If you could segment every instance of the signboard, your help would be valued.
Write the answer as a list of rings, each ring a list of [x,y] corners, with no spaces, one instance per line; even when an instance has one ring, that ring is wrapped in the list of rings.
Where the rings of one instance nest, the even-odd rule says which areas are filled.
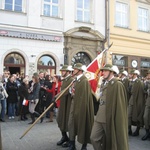
[[[141,67],[145,67],[149,68],[150,66],[150,62],[145,61],[141,61]]]
[[[9,37],[22,38],[29,39],[40,40],[49,41],[60,42],[62,41],[62,37],[60,36],[50,35],[46,34],[32,33],[25,32],[15,31],[4,30],[0,30],[0,36],[5,36]]]
[[[125,66],[125,60],[113,60],[113,65]]]

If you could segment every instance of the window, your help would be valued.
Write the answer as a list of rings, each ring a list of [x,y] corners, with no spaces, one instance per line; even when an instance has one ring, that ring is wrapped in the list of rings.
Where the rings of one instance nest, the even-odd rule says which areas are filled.
[[[128,4],[123,3],[119,2],[116,2],[116,11],[115,9],[116,13],[115,20],[115,25],[118,26],[126,28],[128,28],[129,24],[128,26],[128,17],[129,19],[128,12]]]
[[[48,72],[52,75],[56,73],[56,64],[54,60],[51,56],[47,55],[44,55],[40,57],[38,61],[38,68],[37,68],[40,73],[40,71],[47,72]]]
[[[22,0],[5,0],[5,10],[15,11],[20,12],[22,12]]]
[[[91,60],[87,53],[81,52],[79,52],[73,56],[71,65],[75,66],[73,65],[77,63],[82,63],[84,65],[88,66],[91,62]]]
[[[89,0],[77,0],[77,21],[86,22],[90,22],[91,20],[91,13],[90,15],[91,11],[91,1]]]
[[[43,3],[44,1],[43,6],[43,15],[46,16],[58,17],[59,13],[59,0],[44,0]]]
[[[138,8],[138,29],[144,31],[148,31],[148,10],[144,8]]]

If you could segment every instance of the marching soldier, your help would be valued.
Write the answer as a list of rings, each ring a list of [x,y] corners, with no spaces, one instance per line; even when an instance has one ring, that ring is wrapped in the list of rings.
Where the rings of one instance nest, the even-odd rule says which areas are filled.
[[[147,94],[146,102],[145,104],[144,117],[143,115],[144,122],[146,133],[142,138],[142,140],[148,140],[146,139],[150,138],[150,70],[148,71],[147,80],[145,84],[145,90]]]
[[[71,95],[68,89],[64,94],[62,98],[61,96],[60,102],[61,100],[60,105],[60,107],[59,107],[57,120],[58,126],[59,127],[62,134],[62,137],[60,141],[58,142],[57,143],[58,146],[62,145],[62,147],[68,147],[69,141],[69,139],[66,132],[68,132],[68,122],[70,110],[71,102]],[[60,69],[61,73],[61,74],[63,78],[61,89],[62,90],[63,90],[73,81],[72,74],[71,74],[73,70],[72,66],[65,65]]]
[[[94,123],[92,130],[91,137],[91,141],[94,148],[94,150],[128,150],[128,143],[127,122],[127,100],[125,88],[121,82],[116,78],[115,79],[114,74],[118,73],[114,69],[112,65],[108,64],[106,64],[101,70],[103,71],[103,75],[104,81],[101,86],[100,93],[99,107]]]
[[[129,84],[130,81],[128,77],[128,73],[125,69],[121,74],[121,78],[120,76],[121,80],[121,81],[125,87],[127,95],[127,99],[129,102],[129,90],[128,92]]]
[[[143,84],[138,77],[140,74],[141,73],[137,70],[135,70],[131,77],[132,77],[132,80],[130,82],[130,91],[131,95],[129,100],[128,113],[128,119],[129,131],[129,135],[138,136],[139,134],[140,126],[144,125],[143,124],[143,119],[144,103],[144,89]],[[137,127],[134,133],[132,135],[132,127],[131,129],[132,124],[136,126]]]
[[[92,94],[91,89],[89,82],[83,73],[84,71],[83,65],[81,63],[77,63],[74,67],[73,75],[76,76],[76,80],[73,87],[72,88],[72,100],[69,118],[69,137],[70,141],[69,148],[68,150],[74,150],[76,149],[75,144],[75,138],[77,135],[77,141],[82,144],[81,150],[87,150],[87,143],[90,143],[90,136],[94,119],[94,110]]]

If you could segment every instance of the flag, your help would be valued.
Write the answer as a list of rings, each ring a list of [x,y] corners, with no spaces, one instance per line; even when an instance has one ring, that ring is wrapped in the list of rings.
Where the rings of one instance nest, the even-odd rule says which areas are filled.
[[[25,99],[24,99],[22,103],[22,105],[27,106],[29,101]]]
[[[87,78],[90,84],[92,91],[92,92],[96,98],[98,100],[100,97],[100,88],[103,78],[102,76],[102,72],[100,70],[101,67],[105,65],[105,54],[104,54],[106,50],[103,50],[91,63],[87,66],[86,70],[85,75]]]

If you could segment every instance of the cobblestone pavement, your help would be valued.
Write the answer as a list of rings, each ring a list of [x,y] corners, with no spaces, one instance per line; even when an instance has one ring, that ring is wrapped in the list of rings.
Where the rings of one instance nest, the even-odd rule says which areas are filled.
[[[17,117],[13,120],[6,120],[6,122],[2,122],[1,124],[2,138],[3,150],[66,150],[66,149],[56,145],[57,141],[61,138],[61,134],[58,127],[57,126],[56,120],[54,118],[54,122],[51,122],[47,123],[46,121],[47,119],[44,120],[43,123],[37,123],[21,140],[20,138],[23,134],[28,128],[29,127],[28,122],[31,120],[23,121],[18,121],[18,117]],[[129,144],[130,150],[150,150],[150,140],[145,141],[141,141],[141,137],[145,134],[145,130],[141,128],[140,132],[140,136],[138,137],[129,137]],[[81,148],[81,144],[80,144],[77,142],[76,141],[77,150],[80,150]],[[94,150],[92,146],[93,145],[88,144],[88,150]]]

